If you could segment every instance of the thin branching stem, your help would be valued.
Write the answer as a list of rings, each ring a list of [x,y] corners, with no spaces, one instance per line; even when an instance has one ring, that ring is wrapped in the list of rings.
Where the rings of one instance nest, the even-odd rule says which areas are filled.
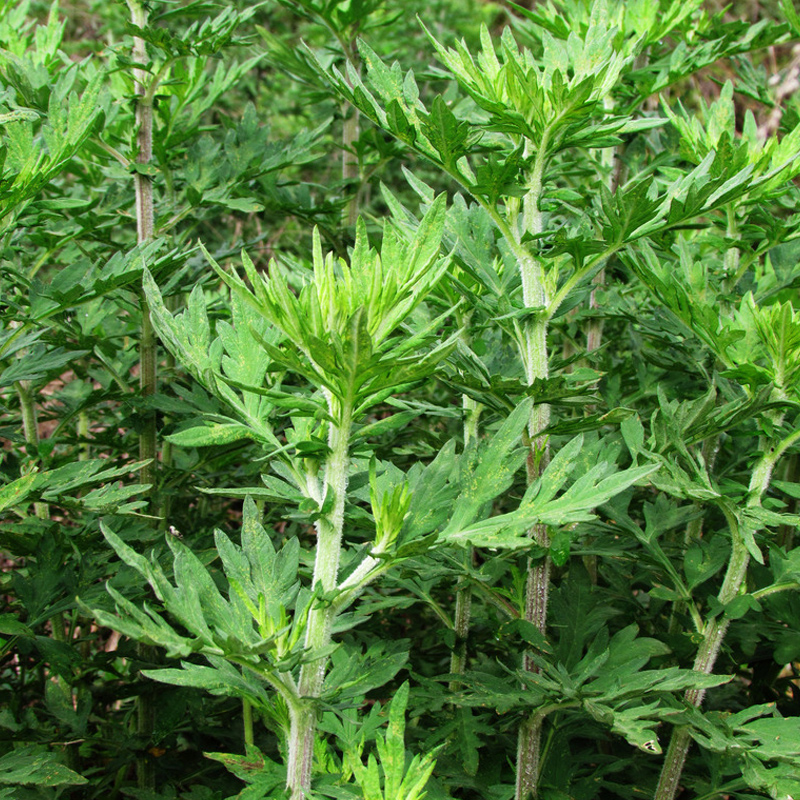
[[[22,415],[24,437],[27,445],[37,454],[40,445],[39,424],[35,394],[29,381],[17,381],[14,385],[20,404]],[[51,633],[54,640],[63,644],[68,644],[72,638],[63,613],[59,611],[50,618]],[[76,747],[72,745],[66,745],[65,752],[68,766],[73,769],[79,769],[79,753]],[[33,504],[36,518],[45,521],[50,520],[50,506],[47,502],[38,501]],[[55,679],[66,697],[71,699],[73,695],[72,688],[66,678],[58,675]]]
[[[453,625],[453,629],[455,640],[450,662],[450,674],[462,676],[466,670],[468,651],[468,639],[471,621],[472,595],[472,585],[468,578],[462,578],[457,589]],[[472,398],[464,395],[462,399],[462,405],[464,413],[464,441],[465,447],[478,439],[479,421],[482,408],[481,404]],[[466,574],[470,572],[474,557],[474,548],[466,547],[463,554],[463,565]],[[456,691],[461,683],[456,678],[449,682],[449,691]]]
[[[242,702],[243,726],[244,741],[246,746],[252,746],[254,742],[253,711],[252,704],[248,699],[243,699]]]

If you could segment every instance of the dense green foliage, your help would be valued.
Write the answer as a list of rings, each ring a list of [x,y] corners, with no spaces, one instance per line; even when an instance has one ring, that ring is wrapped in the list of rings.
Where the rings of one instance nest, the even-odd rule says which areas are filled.
[[[524,5],[460,0],[270,0],[266,3],[148,2],[66,4],[0,0],[0,423],[4,446],[0,478],[0,798],[474,800],[799,797],[800,793],[800,513],[800,243],[800,102],[796,97],[800,17],[790,1],[726,9],[698,0],[560,0]]]

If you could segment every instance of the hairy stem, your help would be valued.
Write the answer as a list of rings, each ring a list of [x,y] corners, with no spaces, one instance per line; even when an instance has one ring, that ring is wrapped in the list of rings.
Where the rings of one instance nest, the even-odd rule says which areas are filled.
[[[686,728],[675,728],[672,734],[655,795],[655,800],[673,800],[676,794],[691,741],[691,738]],[[712,620],[707,624],[702,643],[696,657],[693,667],[695,671],[707,674],[712,672],[723,641],[730,623],[729,619],[722,616]],[[734,542],[734,550],[718,600],[724,605],[732,601],[739,591],[744,581],[749,561],[749,555],[737,531],[732,531]],[[688,689],[685,694],[685,701],[695,707],[700,707],[706,692],[702,689]]]
[[[152,161],[153,130],[153,111],[148,92],[146,70],[136,68],[134,72],[137,100],[136,106],[137,146],[136,164],[147,165]],[[146,397],[156,393],[157,383],[156,337],[151,320],[149,307],[143,296],[140,302],[142,325],[140,341],[140,388],[142,396]],[[148,175],[136,172],[134,176],[138,243],[142,244],[152,240],[154,233],[154,215],[152,181]],[[157,442],[155,413],[148,411],[145,416],[139,439],[140,459],[151,459],[141,470],[141,481],[151,486],[151,499],[155,492]],[[137,0],[129,0],[132,24],[143,29],[147,23],[147,9]],[[134,37],[133,58],[136,63],[145,64],[147,60],[146,43],[139,37]]]
[[[540,761],[542,730],[542,717],[533,713],[522,721],[518,735],[516,798],[536,797],[537,789],[540,765]]]
[[[543,265],[539,259],[529,254],[520,263],[524,305],[531,309],[542,309],[525,322],[522,332],[522,359],[528,385],[533,384],[538,379],[546,379],[549,374],[547,342],[547,315],[545,310],[549,303]],[[541,714],[533,714],[522,722],[518,735],[517,761],[516,800],[525,800],[536,797],[541,761],[541,730],[544,718]],[[525,603],[525,618],[544,634],[546,627],[551,566],[551,557],[547,553],[544,558],[529,562]],[[547,130],[539,144],[529,184],[529,190],[523,201],[523,233],[537,235],[542,233],[544,224],[540,204],[547,153]],[[539,404],[533,407],[528,426],[530,449],[527,462],[527,480],[529,484],[535,481],[546,467],[549,460],[549,447],[547,438],[543,433],[550,421],[550,409],[548,404]],[[531,531],[531,536],[539,546],[546,549],[550,542],[546,525],[536,524]],[[539,669],[527,654],[524,659],[524,669],[534,673]]]
[[[726,512],[732,539],[732,551],[723,584],[717,597],[719,604],[724,607],[738,595],[745,582],[750,556],[736,516]],[[674,728],[653,800],[673,800],[676,795],[691,740],[686,728]],[[700,673],[711,675],[731,620],[723,614],[707,621],[703,634],[703,638],[692,669]],[[769,448],[754,467],[749,487],[747,507],[755,507],[761,505],[761,499],[769,485],[775,464],[786,448],[800,437],[799,430],[778,445]],[[705,695],[705,689],[688,689],[685,694],[685,700],[691,706],[700,707]]]
[[[148,73],[138,67],[134,72],[136,100],[136,164],[147,165],[152,161],[153,130],[153,112]],[[140,306],[142,320],[139,345],[140,393],[143,398],[153,396],[157,388],[156,337],[146,299],[141,295]],[[139,459],[149,461],[140,470],[140,480],[149,486],[150,512],[156,513],[155,505],[157,468],[157,440],[156,417],[153,410],[147,410],[142,417],[139,438]],[[152,181],[149,176],[136,171],[134,177],[137,230],[137,242],[141,244],[152,240],[154,233],[154,215]],[[147,750],[155,726],[155,706],[151,693],[146,691],[137,696],[137,732],[143,741],[143,751]],[[140,789],[155,790],[155,771],[153,762],[146,753],[137,759],[137,782]],[[148,21],[148,11],[140,0],[128,0],[132,25],[144,29]],[[133,40],[133,61],[138,64],[147,64],[148,59],[145,41],[136,35]],[[142,661],[152,660],[152,648],[139,643],[138,654]]]
[[[287,773],[287,786],[290,790],[292,800],[304,800],[311,785],[314,745],[317,722],[317,701],[320,695],[328,662],[327,657],[312,657],[330,643],[332,626],[338,608],[331,603],[315,602],[308,615],[305,644],[306,658],[313,658],[301,666],[298,690],[299,697],[290,707],[290,734]],[[352,421],[352,405],[342,404],[330,398],[331,417],[338,421],[330,426],[328,441],[330,452],[326,461],[324,481],[325,495],[332,494],[333,506],[329,514],[320,518],[316,523],[317,543],[313,582],[315,590],[328,594],[337,588],[349,464],[349,440]]]

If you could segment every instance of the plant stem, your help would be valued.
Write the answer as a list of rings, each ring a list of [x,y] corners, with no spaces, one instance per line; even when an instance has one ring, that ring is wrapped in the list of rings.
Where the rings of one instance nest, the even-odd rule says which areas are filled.
[[[547,379],[549,372],[547,342],[547,316],[545,310],[549,303],[542,261],[528,253],[520,262],[524,304],[526,308],[541,310],[524,324],[522,358],[527,381],[530,386],[538,379]],[[525,800],[536,796],[540,768],[541,732],[544,716],[535,712],[522,722],[518,736],[517,761],[516,800]],[[551,562],[551,557],[547,554],[535,563],[529,560],[525,602],[525,619],[534,624],[541,633],[545,633],[547,616]],[[523,221],[525,233],[537,235],[543,232],[543,216],[540,205],[547,151],[548,132],[545,130],[537,152],[527,194],[523,202]],[[528,426],[530,449],[527,461],[527,481],[529,485],[541,475],[549,460],[549,444],[543,432],[549,425],[550,409],[548,404],[537,404],[532,410]],[[541,547],[547,549],[550,543],[547,527],[537,523],[531,531],[532,538]],[[523,662],[524,670],[537,673],[538,668],[527,654]]]
[[[745,581],[750,555],[735,515],[723,509],[727,517],[732,539],[732,552],[723,583],[717,598],[720,605],[724,607],[738,595]],[[677,727],[673,731],[654,798],[654,800],[674,800],[692,738],[685,727]],[[783,452],[800,437],[800,430],[796,432],[776,446],[769,447],[754,468],[749,487],[747,507],[759,506],[763,495],[767,490],[775,464]],[[704,674],[711,674],[731,621],[723,614],[706,622],[703,638],[692,669]],[[705,689],[688,689],[685,694],[685,701],[693,707],[699,708],[705,696]]]
[[[23,426],[23,433],[27,444],[37,451],[40,443],[35,395],[29,381],[18,381],[14,384],[20,403]],[[52,637],[55,641],[65,644],[70,644],[71,638],[68,633],[63,612],[59,612],[50,618]],[[67,766],[75,771],[79,769],[79,754],[74,745],[66,745],[65,750]],[[34,513],[37,518],[44,521],[49,520],[50,516],[49,504],[44,502],[34,502]],[[64,677],[59,675],[56,679],[64,694],[71,698],[73,694],[71,685]]]
[[[243,698],[242,705],[244,740],[246,746],[252,746],[254,742],[253,714],[252,705],[249,700]]]
[[[351,181],[355,182],[359,177],[359,162],[358,157],[353,148],[357,142],[360,134],[360,111],[355,107],[345,101],[342,105],[343,122],[342,141],[342,177],[345,182]],[[357,220],[359,208],[359,191],[355,190],[348,200],[343,213],[343,223],[348,227],[354,227]],[[360,65],[355,46],[355,40],[349,41],[345,40],[337,31],[333,31],[341,46],[346,57],[356,70],[360,71]]]
[[[757,600],[785,591],[796,591],[800,590],[800,583],[794,582],[784,582],[776,584],[752,592],[752,597]]]
[[[38,418],[34,393],[31,388],[30,381],[18,381],[14,384],[20,403],[23,426],[23,431],[26,443],[34,449],[38,461],[38,449],[40,442],[38,426]],[[49,504],[42,502],[34,502],[34,514],[38,519],[45,520],[49,519]]]
[[[159,497],[159,510],[162,518],[161,527],[165,532],[168,528],[168,521],[171,516],[171,493],[162,492]],[[161,470],[164,474],[173,467],[174,457],[172,442],[164,441],[161,448],[160,461]],[[167,352],[164,356],[164,364],[167,376],[174,376],[175,359],[171,352]],[[176,294],[165,299],[165,304],[169,311],[174,314],[177,310],[179,298]],[[166,425],[170,420],[165,417],[161,425]],[[164,479],[162,476],[162,487]]]
[[[722,285],[726,291],[732,291],[739,276],[740,249],[736,247],[728,247],[725,253],[724,260],[724,265],[725,279]],[[738,225],[736,217],[736,206],[731,202],[725,209],[727,223],[726,236],[732,240],[739,239],[739,234]]]
[[[291,791],[291,800],[303,800],[311,785],[314,745],[317,722],[317,701],[321,692],[328,660],[327,656],[313,657],[330,643],[332,626],[338,609],[335,605],[317,600],[312,605],[307,621],[305,647],[307,661],[301,667],[296,703],[290,704],[290,734],[287,773],[287,786]],[[330,452],[326,461],[323,500],[330,492],[333,497],[333,507],[328,515],[320,517],[316,524],[317,542],[313,584],[315,591],[325,594],[333,592],[337,587],[349,463],[349,441],[352,422],[352,403],[341,403],[331,397],[329,403],[332,418],[338,421],[330,425],[328,440]]]
[[[136,68],[134,72],[136,100],[136,164],[148,165],[152,159],[153,119],[152,98],[148,89],[148,73],[143,69]],[[152,396],[157,388],[156,338],[147,301],[142,294],[140,299],[141,323],[139,352],[140,392],[143,399]],[[157,440],[156,417],[153,410],[148,410],[142,414],[142,426],[139,436],[139,459],[149,461],[140,470],[140,481],[149,486],[150,512],[155,513],[157,465]],[[134,176],[138,244],[142,244],[154,238],[154,213],[152,183],[150,177],[137,171]],[[137,696],[137,732],[143,741],[143,750],[147,749],[153,734],[155,721],[155,706],[150,692],[143,692]],[[137,759],[137,782],[140,789],[155,789],[155,766],[146,753]],[[145,28],[148,20],[148,12],[141,0],[128,0],[132,24],[139,28]],[[132,56],[135,63],[146,65],[148,59],[145,41],[140,37],[134,35]],[[152,648],[140,643],[137,647],[138,656],[144,661],[152,659]]]
[[[137,68],[134,72],[136,88],[137,164],[148,165],[152,159],[153,129],[153,111],[147,88],[147,72]],[[156,338],[146,299],[142,296],[140,303],[142,326],[140,338],[140,390],[143,397],[148,397],[156,393],[157,383]],[[134,179],[137,226],[137,243],[142,244],[154,239],[154,213],[152,183],[150,176],[135,172]],[[155,491],[157,443],[156,418],[152,410],[144,414],[143,427],[139,439],[140,459],[149,459],[150,463],[141,468],[141,481],[150,485],[151,506]],[[129,0],[132,24],[143,29],[147,23],[147,9],[137,0]],[[146,43],[139,37],[134,37],[133,58],[135,62],[142,64],[147,62]]]
[[[675,728],[671,737],[655,796],[655,800],[671,800],[675,797],[691,741],[687,728]],[[723,616],[711,620],[707,625],[704,638],[696,657],[693,670],[709,675],[712,671],[731,620]],[[738,593],[744,581],[749,561],[749,555],[737,530],[732,529],[734,550],[718,600],[723,605],[731,602]],[[685,694],[685,700],[694,707],[700,707],[705,694],[705,689],[688,689]]]
[[[622,153],[625,145],[620,144],[613,148],[603,148],[600,153],[600,163],[607,175],[607,187],[610,193],[614,194],[618,188],[622,173]],[[588,320],[586,336],[586,347],[587,353],[591,353],[599,349],[602,339],[604,319],[601,315]],[[593,287],[590,294],[589,307],[592,311],[598,308],[597,290],[605,284],[605,264],[592,281]],[[614,108],[614,101],[607,96],[604,100],[604,109],[606,113],[611,114]]]
[[[80,444],[79,443],[78,461],[85,461],[89,460],[91,453],[90,445],[88,439],[90,431],[90,419],[87,409],[81,409],[78,417],[77,434]]]
[[[466,669],[467,657],[467,641],[470,627],[472,599],[472,589],[468,580],[462,580],[457,590],[453,624],[455,637],[454,648],[451,654],[450,671],[451,675],[463,675]],[[479,420],[482,409],[482,405],[477,401],[465,395],[462,399],[462,406],[465,412],[464,431],[464,444],[468,445],[471,441],[477,441]],[[468,546],[463,553],[465,573],[471,569],[474,556],[474,548]],[[459,685],[459,680],[450,680],[449,687],[450,692],[455,691]]]
[[[792,483],[797,481],[800,463],[797,453],[792,453],[786,460],[783,466],[782,480]],[[780,526],[776,540],[777,544],[788,552],[794,545],[795,527],[789,524],[785,524]],[[788,503],[787,511],[793,514],[797,513],[798,507],[798,502],[797,498],[791,498]]]
[[[342,108],[344,116],[342,138],[343,149],[342,154],[342,176],[344,181],[355,181],[359,176],[359,170],[358,157],[353,148],[359,137],[359,111],[345,103]],[[348,227],[355,226],[358,214],[358,192],[354,190],[344,209],[344,224]]]
[[[699,514],[688,522],[684,535],[684,548],[688,549],[691,545],[700,540],[703,535],[704,511],[703,504],[699,501],[694,501],[693,508]],[[704,440],[701,451],[703,464],[710,475],[720,447],[720,438],[717,434]],[[687,607],[687,601],[678,599],[673,605],[668,626],[668,633],[678,633],[680,626],[680,616]]]
[[[468,581],[462,581],[457,590],[453,625],[455,637],[454,647],[450,658],[450,674],[462,676],[466,670],[467,656],[467,642],[470,628],[472,599],[472,591]],[[472,566],[473,548],[465,548],[463,556],[465,570]],[[448,685],[450,691],[456,691],[460,684],[460,680],[452,679]]]
[[[140,390],[142,398],[148,398],[155,394],[157,385],[156,336],[151,320],[149,305],[143,297],[140,303],[142,315],[142,323],[140,345]],[[149,493],[151,500],[151,511],[156,512],[155,506],[157,463],[157,434],[155,413],[148,409],[143,416],[143,426],[139,439],[139,455],[141,460],[150,460],[140,469],[141,482],[150,485]]]

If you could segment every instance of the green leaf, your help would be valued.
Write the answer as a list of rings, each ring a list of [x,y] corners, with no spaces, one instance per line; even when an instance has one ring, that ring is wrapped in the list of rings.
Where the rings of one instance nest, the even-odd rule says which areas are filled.
[[[33,122],[38,120],[40,116],[37,112],[30,109],[16,109],[13,111],[0,114],[0,125],[4,125],[9,123],[21,121],[29,121]]]
[[[247,438],[252,438],[254,432],[240,424],[212,424],[185,429],[165,437],[169,441],[182,447],[200,447],[224,445]]]
[[[23,502],[33,489],[39,479],[38,473],[31,473],[14,480],[0,488],[0,510],[4,510],[9,507]]]
[[[227,198],[220,200],[221,204],[231,209],[248,213],[257,213],[264,210],[264,205],[252,199],[240,198]]]
[[[389,707],[389,718],[386,734],[376,736],[376,745],[380,763],[371,753],[365,767],[360,757],[353,760],[353,766],[356,779],[364,794],[365,800],[422,800],[426,786],[435,766],[436,750],[422,757],[415,755],[410,762],[406,763],[404,735],[405,731],[405,712],[408,701],[409,689],[408,682],[404,682],[395,693]]]
[[[742,618],[749,610],[761,611],[761,606],[757,600],[751,595],[740,595],[735,598],[725,606],[725,616],[733,620]]]
[[[411,492],[411,502],[400,536],[400,542],[405,543],[421,538],[437,530],[449,517],[451,507],[455,500],[457,487],[453,480],[457,465],[455,441],[451,440],[441,448],[435,459],[425,467],[420,464],[414,465],[408,473],[407,478]]]
[[[786,494],[790,497],[797,499],[800,499],[800,483],[795,483],[779,480],[773,480],[770,485],[773,487],[778,489]]]
[[[170,668],[143,670],[142,674],[150,679],[176,686],[186,686],[203,689],[214,695],[242,697],[256,703],[261,707],[267,708],[272,704],[264,687],[252,674],[238,671],[231,663],[219,657],[209,656],[212,666],[206,666],[183,661],[180,669]]]
[[[781,5],[787,21],[790,25],[793,31],[796,36],[800,35],[800,16],[794,6],[792,0],[782,0]]]
[[[56,469],[41,473],[41,480],[44,485],[42,496],[44,500],[54,500],[58,497],[93,484],[120,478],[135,473],[148,462],[144,461],[130,463],[120,467],[108,467],[108,459],[92,459],[70,463]],[[113,489],[118,487],[108,486],[103,488]],[[127,489],[133,487],[123,487]]]
[[[357,442],[380,436],[403,427],[421,414],[423,410],[416,410],[414,411],[405,411],[397,412],[388,417],[363,426],[357,429],[351,437],[351,442]]]
[[[476,518],[484,505],[507,489],[526,456],[526,449],[522,445],[522,434],[528,422],[533,401],[527,398],[519,404],[487,442],[481,444],[479,449],[475,444],[466,449],[459,460],[459,494],[450,513],[450,521],[442,537],[454,541],[454,534],[470,525]]]
[[[39,746],[27,745],[18,748],[0,757],[0,784],[8,785],[49,787],[71,785],[86,785],[88,780],[59,762],[56,755]]]
[[[550,555],[554,565],[558,567],[564,566],[569,559],[570,549],[570,537],[568,532],[564,531],[559,531],[552,537],[549,549]]]
[[[465,121],[459,122],[442,97],[438,94],[433,101],[430,113],[426,115],[421,115],[423,132],[440,158],[445,168],[451,171],[457,171],[457,161],[467,153],[477,137],[471,131],[471,126]]]
[[[0,373],[0,386],[9,386],[19,381],[43,382],[47,376],[56,374],[75,359],[86,355],[89,350],[67,351],[62,346],[46,350],[42,345],[37,345],[25,353],[24,357],[14,361]]]
[[[285,789],[286,777],[286,767],[273,761],[262,753],[259,749],[248,743],[245,755],[228,753],[206,752],[202,754],[207,758],[220,762],[233,774],[248,785],[238,796],[242,800],[257,800],[257,798],[268,798],[272,800],[286,800],[289,791]]]
[[[364,698],[366,694],[374,689],[385,686],[404,667],[408,660],[408,641],[376,642],[364,650],[345,645],[337,650],[332,657],[332,666],[325,678],[322,698],[327,702]]]
[[[729,548],[726,543],[716,536],[710,540],[702,540],[691,545],[687,550],[684,556],[684,570],[687,580],[687,588],[693,590],[710,578],[717,574],[727,562],[729,555]]]
[[[133,162],[128,166],[128,171],[133,174],[142,175],[151,178],[159,177],[160,171],[156,165],[148,163],[143,163]]]
[[[7,635],[33,637],[33,631],[27,626],[18,620],[14,615],[8,614],[2,614],[0,617],[0,634]]]
[[[635,416],[631,416],[621,422],[620,429],[625,443],[628,448],[631,455],[635,460],[643,448],[644,442],[644,429],[639,418]]]

